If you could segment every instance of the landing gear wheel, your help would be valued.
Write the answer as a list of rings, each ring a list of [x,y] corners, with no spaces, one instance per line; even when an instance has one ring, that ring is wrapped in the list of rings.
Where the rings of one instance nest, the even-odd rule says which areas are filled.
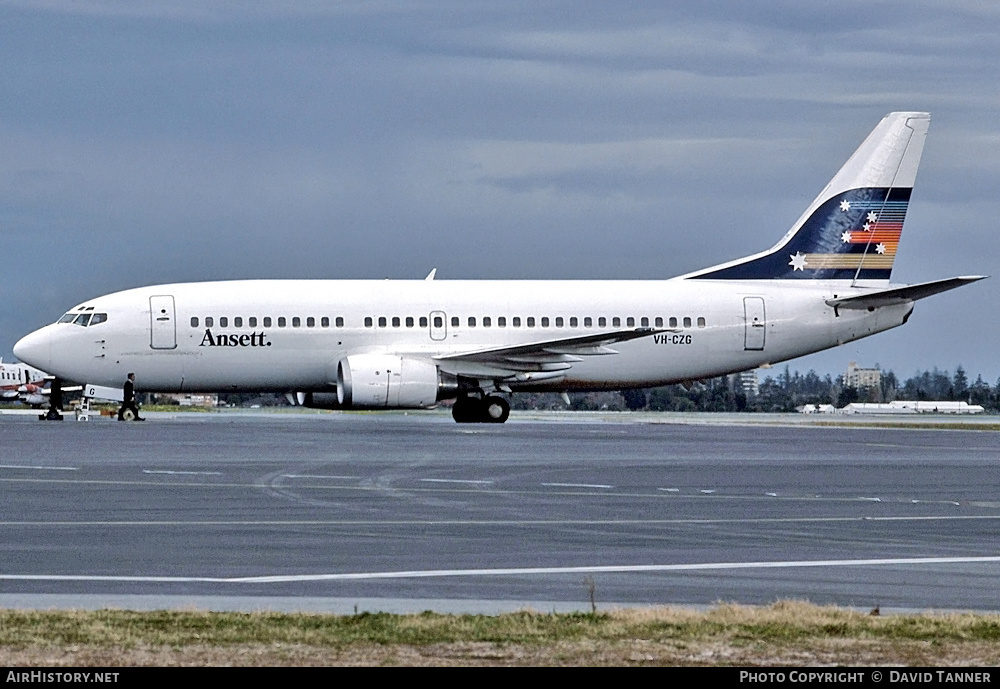
[[[136,418],[136,414],[130,409],[125,409],[121,414],[121,420],[126,421],[134,421]]]
[[[458,423],[472,423],[479,422],[483,414],[483,403],[481,399],[470,397],[459,397],[453,405],[452,411],[453,419]]]
[[[483,401],[483,421],[490,423],[503,423],[508,419],[510,411],[510,405],[504,398],[495,396],[487,396]]]

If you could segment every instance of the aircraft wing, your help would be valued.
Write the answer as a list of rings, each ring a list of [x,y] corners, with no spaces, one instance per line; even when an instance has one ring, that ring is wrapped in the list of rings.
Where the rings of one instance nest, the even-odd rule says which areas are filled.
[[[987,276],[961,276],[884,290],[866,294],[825,300],[829,306],[850,309],[867,309],[871,307],[877,307],[895,305],[911,302],[959,287],[985,278]]]
[[[675,330],[647,328],[636,328],[627,330],[609,331],[583,336],[540,341],[534,343],[495,347],[442,355],[434,357],[444,370],[460,375],[475,377],[513,377],[521,381],[547,379],[557,377],[585,356],[613,355],[619,353],[609,345]]]

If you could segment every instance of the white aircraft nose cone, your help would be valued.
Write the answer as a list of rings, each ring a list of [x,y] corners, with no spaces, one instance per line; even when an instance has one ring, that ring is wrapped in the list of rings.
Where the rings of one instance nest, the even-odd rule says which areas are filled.
[[[31,333],[20,339],[13,347],[13,353],[19,360],[44,371],[49,370],[51,361],[51,339],[47,333],[40,330]]]

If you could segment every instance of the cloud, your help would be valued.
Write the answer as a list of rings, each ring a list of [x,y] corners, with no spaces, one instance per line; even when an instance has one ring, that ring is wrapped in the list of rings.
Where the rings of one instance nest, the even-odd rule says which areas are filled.
[[[1000,188],[994,55],[1000,51],[1000,11],[992,4],[915,2],[814,4],[797,2],[672,4],[395,2],[52,2],[21,0],[0,8],[5,40],[0,43],[0,220],[10,251],[25,257],[0,274],[0,350],[85,297],[143,283],[246,277],[420,277],[437,265],[442,277],[664,278],[766,248],[780,237],[884,113],[900,109],[930,109],[934,119],[897,266],[898,278],[913,281],[955,273],[989,272],[998,247],[992,225]],[[951,366],[939,357],[956,350],[936,335],[934,309],[921,304],[903,340],[871,339],[884,366]],[[976,286],[982,299],[942,296],[952,321],[986,328],[976,342],[996,340],[1000,325],[982,324],[976,312],[998,301],[992,286]],[[1000,371],[985,346],[965,366],[994,380]]]

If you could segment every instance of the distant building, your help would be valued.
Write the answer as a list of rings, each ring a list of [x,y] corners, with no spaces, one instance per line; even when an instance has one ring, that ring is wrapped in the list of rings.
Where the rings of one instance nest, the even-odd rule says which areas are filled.
[[[928,414],[932,413],[943,414],[977,414],[985,412],[981,405],[971,405],[963,401],[895,401],[890,403],[877,404],[871,403],[856,403],[848,404],[839,411],[848,414]]]
[[[881,384],[881,371],[878,369],[867,369],[858,367],[856,363],[852,361],[848,365],[844,380],[845,387],[852,388],[859,390],[867,388],[879,388]]]
[[[218,394],[193,394],[175,393],[160,396],[176,400],[179,406],[198,407],[214,407],[218,405]]]
[[[809,414],[824,413],[829,414],[838,412],[834,405],[830,404],[807,404],[796,407],[796,411],[803,414]]]
[[[748,398],[756,397],[759,393],[759,386],[757,373],[757,369],[753,369],[735,374],[729,375],[730,386],[733,392],[741,392]]]

